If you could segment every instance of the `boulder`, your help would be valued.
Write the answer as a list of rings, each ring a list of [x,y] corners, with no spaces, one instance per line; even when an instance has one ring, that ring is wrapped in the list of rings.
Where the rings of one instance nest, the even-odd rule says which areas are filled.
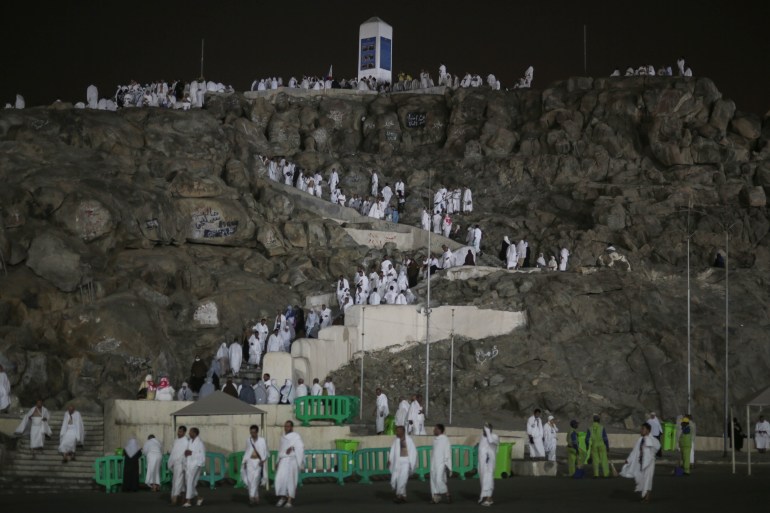
[[[80,253],[75,249],[62,237],[50,232],[40,234],[34,238],[29,249],[26,265],[37,274],[64,292],[73,292],[80,284],[84,273]]]

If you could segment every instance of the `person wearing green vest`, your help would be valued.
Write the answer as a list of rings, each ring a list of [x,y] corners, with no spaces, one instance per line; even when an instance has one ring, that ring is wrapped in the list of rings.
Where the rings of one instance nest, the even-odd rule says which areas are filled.
[[[690,424],[690,419],[686,416],[682,418],[681,425],[681,431],[679,437],[678,442],[684,475],[690,475],[690,468],[692,444],[692,432]]]
[[[607,453],[609,448],[609,443],[606,432],[600,421],[600,416],[594,413],[593,420],[593,424],[587,432],[586,439],[587,452],[592,460],[593,468],[593,478],[599,477],[599,469],[601,463],[602,476],[606,478],[610,477],[609,465]]]
[[[579,443],[579,438],[577,430],[579,424],[577,420],[571,420],[570,425],[570,429],[567,435],[568,467],[568,472],[570,477],[575,476],[576,470],[582,468],[581,460],[585,460],[585,451],[580,448]]]

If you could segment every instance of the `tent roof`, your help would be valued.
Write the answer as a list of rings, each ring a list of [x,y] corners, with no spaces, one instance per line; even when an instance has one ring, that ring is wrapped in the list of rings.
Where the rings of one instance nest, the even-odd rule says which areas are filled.
[[[374,16],[365,21],[364,23],[381,23],[379,22],[386,23],[382,19],[376,16]]]
[[[770,406],[770,385],[762,391],[754,395],[749,397],[744,403],[745,405],[750,406]]]
[[[225,415],[264,415],[266,412],[229,395],[220,391],[216,391],[211,394],[171,414],[173,416],[202,416]]]

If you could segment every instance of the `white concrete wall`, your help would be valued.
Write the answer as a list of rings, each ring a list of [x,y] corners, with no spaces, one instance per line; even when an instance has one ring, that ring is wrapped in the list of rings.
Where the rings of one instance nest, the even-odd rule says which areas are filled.
[[[105,453],[113,454],[115,449],[123,446],[130,437],[135,436],[142,444],[149,434],[153,434],[163,443],[164,451],[170,450],[174,437],[172,413],[190,404],[189,402],[163,401],[115,400],[108,403],[105,408]],[[200,429],[201,436],[209,451],[228,453],[243,450],[247,439],[249,426],[253,424],[260,425],[260,416],[237,415],[239,416],[181,417],[177,419],[178,424]],[[334,440],[351,438],[348,426],[324,426],[302,427],[294,416],[293,406],[285,405],[259,405],[259,409],[265,411],[265,434],[271,449],[275,449],[282,433],[284,421],[292,419],[295,423],[295,428],[301,435],[308,448],[330,449],[334,447]]]
[[[292,346],[294,379],[302,377],[309,384],[315,376],[322,380],[325,376],[350,362],[363,350],[374,351],[390,348],[401,350],[426,340],[426,317],[418,305],[390,305],[368,306],[355,305],[346,313],[345,326],[333,326],[319,331],[319,339],[297,339]],[[445,340],[452,334],[452,316],[454,311],[454,333],[465,338],[480,339],[503,335],[526,325],[526,315],[522,312],[515,312],[480,309],[474,306],[444,306],[431,309],[431,342]]]

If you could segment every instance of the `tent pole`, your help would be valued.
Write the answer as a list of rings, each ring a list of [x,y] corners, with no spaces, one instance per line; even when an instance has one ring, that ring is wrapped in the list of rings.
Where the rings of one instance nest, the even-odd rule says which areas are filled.
[[[362,306],[361,315],[361,355],[360,378],[360,386],[359,417],[361,421],[363,418],[363,406],[364,384],[364,348],[365,326],[365,306]]]
[[[732,447],[732,473],[735,474],[736,472],[735,449],[735,445],[733,442]],[[734,423],[730,422],[729,426],[730,432],[730,437],[731,441],[734,440]],[[734,408],[730,407],[730,420],[733,416],[733,409]]]
[[[747,448],[748,474],[749,476],[751,476],[751,447],[750,438],[748,439]],[[750,432],[750,407],[747,403],[746,410],[746,425]]]
[[[453,378],[454,356],[454,313],[456,309],[452,308],[451,340],[450,351],[450,384],[449,407],[449,424],[452,425],[453,401]]]

